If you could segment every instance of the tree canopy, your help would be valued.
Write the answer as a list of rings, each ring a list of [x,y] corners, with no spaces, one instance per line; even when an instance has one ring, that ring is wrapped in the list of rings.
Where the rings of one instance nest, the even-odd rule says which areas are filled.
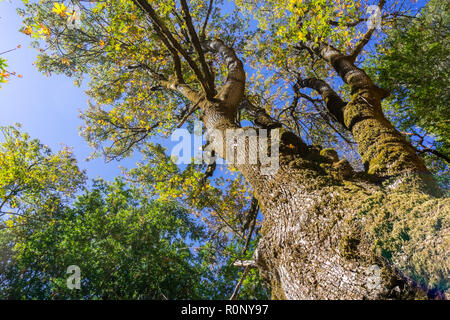
[[[7,218],[5,224],[10,225],[24,221],[33,216],[35,210],[44,208],[49,216],[53,213],[55,203],[71,197],[83,184],[85,180],[85,173],[79,169],[70,149],[65,148],[55,154],[51,152],[48,146],[43,145],[36,139],[31,139],[29,135],[21,131],[19,126],[0,127],[2,135],[2,141],[0,145],[0,214],[2,218]]]
[[[84,183],[84,176],[67,150],[54,154],[37,140],[32,140],[17,127],[2,127],[4,138],[1,170],[4,181],[1,189],[3,193],[2,218],[0,233],[0,299],[218,299],[228,298],[232,293],[239,270],[232,265],[236,251],[242,250],[243,243],[231,243],[224,251],[218,251],[207,235],[211,232],[201,220],[195,218],[174,198],[154,200],[151,193],[139,184],[127,185],[120,177],[111,183],[96,179],[89,188]],[[266,296],[266,289],[255,272],[251,272],[242,287],[241,297],[253,298]],[[72,290],[67,287],[67,267],[77,265],[81,271],[81,290]]]
[[[143,157],[134,168],[124,171],[124,178],[110,184],[99,181],[71,204],[63,203],[63,196],[71,198],[84,182],[84,175],[75,165],[69,149],[55,155],[14,127],[6,128],[1,170],[5,170],[2,186],[5,209],[13,216],[22,210],[38,218],[51,211],[50,224],[32,229],[34,224],[26,224],[19,233],[3,233],[4,256],[14,252],[18,268],[24,268],[24,276],[14,278],[13,284],[36,277],[28,294],[18,290],[17,296],[72,297],[63,284],[64,271],[52,269],[55,264],[78,260],[88,274],[80,298],[146,298],[223,297],[233,291],[237,278],[242,277],[241,297],[265,297],[267,293],[255,269],[258,241],[265,234],[271,245],[270,229],[282,224],[274,220],[278,213],[293,216],[309,210],[317,216],[307,223],[325,219],[332,230],[343,217],[324,219],[335,201],[320,193],[330,187],[337,193],[373,193],[362,206],[335,212],[356,212],[346,223],[374,220],[374,252],[382,247],[390,264],[396,251],[416,249],[406,241],[424,236],[404,220],[415,210],[393,205],[396,198],[384,194],[414,180],[408,185],[419,194],[417,208],[443,193],[428,174],[428,169],[437,175],[443,187],[448,189],[448,70],[448,5],[431,0],[421,12],[415,1],[291,0],[253,0],[249,1],[199,0],[160,1],[148,0],[109,0],[93,1],[71,0],[24,0],[17,13],[24,19],[21,32],[31,37],[32,46],[38,50],[37,69],[46,74],[60,73],[72,78],[77,86],[87,81],[88,108],[81,112],[81,134],[93,149],[92,157],[103,156],[106,161],[120,160],[138,151]],[[179,166],[160,142],[181,127],[195,133],[194,120],[201,120],[207,129],[281,129],[280,158],[289,169],[281,170],[279,182],[256,174],[252,166],[221,166],[214,162]],[[359,257],[354,248],[370,246],[353,234],[363,234],[364,226],[330,239],[347,260]],[[407,266],[421,286],[434,265],[419,257],[417,265]],[[289,284],[279,289],[274,278],[289,279],[285,266],[268,273],[275,293],[290,290]],[[183,249],[191,241],[203,242],[198,252]],[[50,251],[49,260],[39,261],[34,270],[32,261]],[[242,270],[234,265],[245,260],[253,265]],[[92,267],[82,261],[85,254],[98,264]],[[444,288],[440,266],[435,283]],[[223,150],[214,150],[215,159],[227,157]],[[266,250],[266,255],[278,260],[276,250]],[[262,215],[266,209],[271,212],[265,217],[267,225],[262,229]],[[154,278],[147,278],[146,267],[155,270]],[[310,193],[311,197],[300,201],[296,196]],[[444,221],[438,227],[426,226],[442,233]],[[388,202],[387,208],[377,209],[380,201]],[[391,124],[381,111],[382,102]],[[442,213],[429,214],[440,221]],[[16,226],[16,217],[5,225]],[[10,236],[17,243],[11,248]],[[328,204],[321,210],[320,200]]]
[[[10,267],[7,271],[7,284],[3,290],[5,298],[46,299],[163,299],[202,298],[201,285],[201,265],[198,253],[191,252],[192,242],[198,241],[202,231],[189,220],[185,211],[174,203],[164,204],[147,200],[137,196],[135,191],[126,188],[125,184],[119,180],[112,184],[96,180],[91,191],[87,190],[77,198],[71,207],[60,206],[51,218],[44,223],[34,223],[23,226],[2,235],[12,237],[10,244],[14,252]],[[81,290],[70,290],[66,285],[67,274],[66,270],[69,265],[77,265],[81,271]]]

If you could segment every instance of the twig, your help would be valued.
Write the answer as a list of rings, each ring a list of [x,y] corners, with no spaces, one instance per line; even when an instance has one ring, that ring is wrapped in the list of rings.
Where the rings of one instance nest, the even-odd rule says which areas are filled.
[[[194,26],[192,20],[186,0],[180,0],[181,5],[184,16],[184,20],[186,23],[187,28],[192,42],[195,50],[196,50],[199,57],[200,64],[203,71],[206,82],[208,89],[206,92],[207,98],[212,98],[214,95],[214,80],[212,76],[208,65],[206,61],[202,47]]]
[[[235,288],[229,300],[236,300],[237,297],[241,286],[242,286],[243,281],[244,281],[247,274],[250,270],[250,266],[246,266],[241,277],[241,278]]]
[[[200,41],[204,41],[206,38],[206,28],[208,23],[209,17],[211,13],[213,5],[214,0],[210,0],[210,1],[206,17],[205,18],[202,29],[200,35]]]

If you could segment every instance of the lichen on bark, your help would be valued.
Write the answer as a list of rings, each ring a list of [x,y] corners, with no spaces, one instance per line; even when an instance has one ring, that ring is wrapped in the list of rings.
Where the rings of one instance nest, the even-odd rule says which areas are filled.
[[[449,200],[422,192],[421,188],[404,182],[414,178],[408,175],[401,179],[387,179],[381,183],[368,181],[366,174],[356,174],[350,179],[338,180],[333,177],[332,169],[325,169],[323,175],[318,175],[313,162],[308,169],[308,161],[296,159],[289,162],[289,167],[283,169],[275,179],[286,181],[285,175],[289,174],[291,183],[278,184],[279,191],[273,192],[276,182],[272,181],[271,187],[273,198],[260,199],[264,204],[265,212],[262,236],[257,256],[264,276],[277,288],[274,292],[275,298],[302,299],[332,298],[337,299],[390,298],[396,297],[407,298],[444,297],[449,287],[448,279],[449,215]],[[368,288],[366,271],[373,265],[380,267],[383,276],[378,291]],[[355,286],[352,290],[349,283]]]

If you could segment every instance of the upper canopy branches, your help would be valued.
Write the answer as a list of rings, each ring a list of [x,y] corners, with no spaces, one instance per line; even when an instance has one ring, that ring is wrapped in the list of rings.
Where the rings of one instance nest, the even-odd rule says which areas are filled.
[[[159,17],[147,0],[133,0],[134,3],[148,14],[156,30],[158,35],[171,52],[174,60],[178,60],[178,54],[180,54],[192,70],[203,89],[206,98],[210,100],[214,98],[215,94],[214,78],[205,57],[205,51],[219,54],[226,64],[228,71],[227,79],[216,97],[227,105],[236,107],[242,98],[245,82],[245,74],[242,63],[232,48],[225,45],[223,41],[219,39],[213,40],[205,40],[201,41],[194,26],[187,2],[184,0],[180,0],[183,16],[183,20],[188,31],[188,38],[195,50],[198,56],[198,63],[191,58],[191,53],[185,50],[182,45],[172,35],[170,31]],[[177,73],[177,77],[178,83],[184,83],[183,76]]]
[[[171,32],[160,18],[152,6],[147,0],[133,0],[133,2],[147,14],[150,18],[158,36],[168,49],[171,51],[172,57],[178,64],[176,64],[177,75],[177,79],[180,83],[184,83],[183,75],[181,73],[181,67],[179,66],[178,55],[179,54],[185,59],[199,81],[208,97],[212,97],[214,90],[214,83],[208,66],[206,63],[202,49],[197,35],[193,25],[191,17],[189,13],[189,9],[185,1],[181,1],[183,13],[185,14],[185,22],[189,31],[190,38],[196,51],[198,53],[202,69],[201,71],[197,64],[191,57],[189,53],[183,47],[180,42],[175,39]]]
[[[91,80],[89,94],[95,101],[84,115],[86,125],[83,129],[84,136],[103,153],[124,156],[136,145],[151,135],[158,133],[166,135],[192,115],[201,117],[200,113],[195,113],[202,101],[219,102],[226,110],[229,123],[235,123],[238,107],[245,94],[259,110],[256,114],[276,118],[279,123],[293,128],[308,143],[338,144],[341,139],[348,141],[348,137],[331,124],[330,118],[345,126],[344,109],[349,98],[347,93],[376,88],[371,80],[354,61],[376,32],[373,24],[367,29],[362,22],[370,20],[367,10],[371,5],[377,5],[379,10],[383,9],[381,17],[391,18],[405,10],[401,5],[384,1],[360,1],[342,0],[331,3],[323,0],[305,1],[255,1],[237,2],[232,15],[230,5],[225,5],[221,0],[160,2],[147,0],[108,0],[99,2],[42,0],[37,3],[26,2],[26,10],[20,11],[24,16],[24,33],[45,40],[38,63],[41,70],[79,76],[87,74]],[[289,88],[300,77],[304,80],[298,89],[314,89],[310,92],[295,91],[291,102],[292,91],[282,89]],[[350,91],[337,80],[336,73],[349,85]],[[323,104],[317,102],[313,90],[322,95]],[[259,122],[249,111],[244,117]],[[113,141],[106,147],[102,146],[109,140]],[[246,70],[250,80],[246,84]],[[299,53],[298,48],[306,49]]]
[[[19,10],[25,21],[22,32],[36,39],[33,44],[39,48],[38,68],[48,73],[56,72],[75,77],[78,85],[86,74],[90,80],[88,93],[94,101],[84,116],[86,123],[82,133],[93,146],[113,157],[126,155],[130,147],[152,134],[166,134],[176,127],[184,113],[186,103],[196,105],[203,96],[209,100],[226,97],[236,86],[235,80],[244,77],[241,61],[233,66],[233,70],[228,77],[227,63],[223,63],[222,56],[224,45],[205,43],[205,39],[233,40],[236,48],[240,47],[238,38],[243,39],[242,35],[232,39],[226,35],[241,24],[242,20],[220,14],[221,0],[205,2],[201,1],[161,2],[124,0],[88,1],[64,1],[42,0],[38,1],[24,1],[25,9]],[[113,143],[106,147],[102,147],[108,139]],[[230,104],[237,104],[238,98]],[[226,59],[232,56],[227,52]],[[242,69],[239,73],[237,65]],[[216,85],[221,89],[216,91]]]

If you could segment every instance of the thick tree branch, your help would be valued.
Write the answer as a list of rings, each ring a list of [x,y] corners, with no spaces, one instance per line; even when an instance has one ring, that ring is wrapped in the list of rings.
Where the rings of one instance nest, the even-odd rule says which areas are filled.
[[[357,57],[360,53],[364,47],[370,40],[372,36],[372,35],[376,29],[376,26],[372,25],[369,29],[364,35],[353,49],[350,55],[349,54],[349,58],[351,62],[355,62]],[[380,0],[378,4],[378,6],[380,10],[381,11],[384,6],[386,2],[385,0]]]
[[[195,91],[188,85],[184,83],[184,81],[180,82],[178,77],[174,80],[168,79],[161,74],[156,72],[146,64],[136,64],[138,65],[133,65],[126,67],[129,69],[134,69],[141,68],[146,70],[152,74],[155,78],[154,80],[157,85],[151,88],[152,91],[160,90],[160,89],[164,88],[175,91],[191,102],[197,105],[202,98],[202,96]]]
[[[188,85],[184,83],[184,81],[180,82],[177,76],[175,80],[168,79],[161,74],[155,72],[152,68],[145,64],[136,64],[138,65],[133,65],[126,67],[130,70],[140,68],[144,69],[148,71],[155,77],[154,81],[159,85],[154,87],[153,86],[152,90],[158,90],[164,88],[175,91],[182,95],[185,98],[196,105],[202,100],[202,96],[195,91]]]
[[[388,92],[374,85],[374,84],[368,75],[361,69],[355,66],[352,58],[342,53],[337,49],[332,46],[322,42],[317,43],[311,40],[307,40],[299,43],[296,48],[301,50],[305,49],[313,53],[330,64],[346,84],[350,85],[351,93],[355,93],[359,90],[365,90],[369,89],[371,92],[376,94],[376,99],[382,99],[388,96]]]
[[[369,29],[362,38],[353,49],[350,55],[349,56],[350,61],[355,62],[358,56],[361,52],[364,47],[370,40],[372,35],[376,29],[377,28],[373,27]]]
[[[261,128],[270,129],[283,127],[281,123],[275,120],[268,114],[264,108],[260,107],[257,106],[250,101],[248,97],[244,97],[242,101],[241,106],[246,109],[249,113],[254,119],[254,123]]]
[[[339,123],[345,127],[344,118],[344,109],[346,104],[337,93],[333,90],[329,84],[322,80],[313,78],[309,78],[307,79],[303,79],[298,82],[300,87],[305,88],[310,88],[318,92],[322,97],[325,102],[327,109],[336,119]]]
[[[245,80],[245,74],[243,64],[232,48],[225,45],[222,40],[218,39],[213,40],[208,40],[203,42],[203,47],[207,50],[211,52],[220,54],[227,66],[228,70],[227,80],[216,96],[216,98],[223,102],[228,107],[236,108],[244,96]]]
[[[251,266],[246,266],[241,277],[234,290],[230,298],[230,300],[235,300],[237,299],[240,288],[241,287],[244,280],[251,268]]]
[[[173,90],[179,93],[191,102],[197,104],[202,98],[203,97],[187,85],[182,83],[178,83],[177,81],[164,80],[160,80],[160,84],[165,87],[169,89]]]
[[[358,149],[367,172],[381,176],[388,176],[397,175],[404,172],[413,172],[422,174],[423,179],[428,188],[434,191],[434,184],[428,176],[423,174],[428,172],[425,166],[416,153],[414,149],[385,117],[381,107],[381,100],[387,96],[387,92],[377,87],[363,70],[355,66],[352,58],[345,55],[335,48],[323,42],[316,43],[310,39],[300,43],[300,48],[309,50],[327,62],[337,72],[344,82],[349,85],[352,96],[351,100],[345,105],[335,98],[329,100],[339,102],[330,104],[332,111],[336,113],[336,118],[343,122],[344,126],[349,129],[358,145]],[[322,90],[327,93],[325,85]],[[314,83],[308,83],[312,87]]]
[[[201,100],[201,98],[198,102],[191,106],[190,107],[185,114],[180,117],[180,121],[178,125],[177,124],[177,128],[181,128],[182,126],[185,122],[193,113],[199,109],[199,104]]]

